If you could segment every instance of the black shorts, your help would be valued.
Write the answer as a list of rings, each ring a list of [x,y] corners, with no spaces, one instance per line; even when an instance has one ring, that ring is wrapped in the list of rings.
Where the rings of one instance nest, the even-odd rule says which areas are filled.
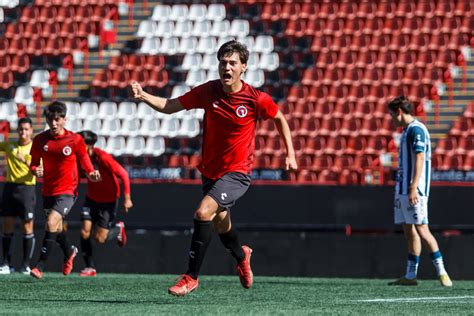
[[[73,206],[77,197],[73,195],[64,194],[59,195],[51,196],[43,196],[43,207],[47,217],[53,209],[54,210],[61,214],[63,218],[69,213]]]
[[[0,216],[9,217],[18,217],[25,221],[29,221],[34,219],[34,214],[36,202],[36,198],[35,185],[29,185],[10,183],[7,182],[4,187],[1,205]]]
[[[251,181],[251,177],[245,174],[237,172],[231,172],[224,175],[220,178],[216,180],[212,180],[202,176],[202,183],[203,195],[208,195],[214,199],[220,207],[227,209],[233,206],[238,199],[243,196],[248,189],[250,185]]]
[[[86,197],[86,198],[81,214],[81,221],[88,220],[93,221],[93,224],[106,229],[110,229],[113,227],[117,212],[118,204],[118,200],[114,202],[108,203],[99,203],[92,200]]]

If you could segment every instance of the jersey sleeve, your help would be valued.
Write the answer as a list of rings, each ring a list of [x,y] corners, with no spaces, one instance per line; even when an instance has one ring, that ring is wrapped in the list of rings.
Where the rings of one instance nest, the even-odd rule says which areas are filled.
[[[208,100],[209,83],[205,83],[196,87],[195,87],[183,95],[178,98],[178,99],[185,109],[188,110],[196,108],[204,108],[204,105],[203,100]]]
[[[426,135],[423,129],[417,126],[413,126],[415,127],[411,128],[408,136],[408,140],[410,145],[414,150],[417,154],[418,153],[424,152],[426,144]]]
[[[76,135],[76,155],[80,165],[87,175],[94,171],[94,168],[91,161],[89,156],[87,153],[87,151],[85,143],[82,137],[78,135]]]
[[[39,166],[40,166],[41,160],[41,142],[39,137],[37,137],[33,139],[33,141],[32,146],[30,150],[31,160],[30,166],[30,170],[33,171]]]
[[[130,193],[130,182],[128,172],[110,155],[103,153],[101,157],[105,165],[116,175],[121,179],[124,194],[129,195]]]
[[[261,92],[257,99],[258,114],[259,118],[266,119],[274,119],[278,112],[278,107],[267,93]]]

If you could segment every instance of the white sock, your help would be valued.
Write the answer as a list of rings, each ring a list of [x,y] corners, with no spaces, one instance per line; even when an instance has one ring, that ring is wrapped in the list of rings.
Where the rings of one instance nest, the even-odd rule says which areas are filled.
[[[431,253],[433,265],[436,269],[438,276],[443,275],[447,275],[447,271],[445,269],[444,265],[443,258],[439,252],[439,251],[432,254]]]
[[[408,256],[406,272],[405,278],[410,279],[415,279],[417,276],[417,272],[419,264],[419,256],[415,256],[410,254]]]

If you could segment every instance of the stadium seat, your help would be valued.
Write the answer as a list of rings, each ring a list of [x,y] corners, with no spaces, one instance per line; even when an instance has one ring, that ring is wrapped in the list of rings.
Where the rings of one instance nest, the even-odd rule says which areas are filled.
[[[134,117],[127,117],[129,118],[122,119],[121,128],[119,135],[128,136],[134,137],[138,135],[140,131],[140,120]]]
[[[160,131],[160,135],[172,138],[177,136],[179,131],[179,119],[178,119],[174,117],[170,117],[166,116],[161,122]]]
[[[221,4],[213,3],[208,6],[207,11],[207,19],[210,20],[217,21],[221,21],[225,19],[226,17],[226,9],[225,5]]]
[[[239,19],[236,19],[231,22],[230,32],[229,30],[229,35],[234,36],[238,38],[243,38],[249,36],[250,26],[248,21]]]
[[[154,7],[153,12],[151,18],[154,21],[164,21],[168,20],[171,14],[171,8],[169,5],[165,5],[159,4]]]
[[[177,135],[192,138],[198,136],[200,132],[200,128],[198,120],[194,118],[190,117],[186,118],[183,118],[181,121],[180,128]]]
[[[144,137],[140,136],[132,136],[127,139],[124,154],[129,155],[136,156],[134,157],[139,156],[143,154],[145,150],[145,141]]]
[[[159,37],[162,38],[168,38],[173,36],[174,34],[174,26],[175,28],[174,22],[170,21],[162,21],[158,22],[155,29],[154,30],[153,36]]]
[[[109,118],[104,119],[102,123],[101,130],[99,131],[99,135],[106,136],[110,136],[114,137],[119,135],[121,130],[121,126],[120,121],[118,118],[113,117],[109,117]]]
[[[336,172],[332,170],[324,169],[319,173],[318,182],[322,184],[331,185],[335,185],[338,183],[339,179],[339,174]]]
[[[34,92],[33,88],[28,84],[17,87],[16,92],[15,90],[14,101],[18,104],[23,104],[27,105],[35,103],[33,98]]]
[[[77,117],[79,112],[80,112],[80,103],[76,102],[67,101],[65,102],[67,109],[67,116],[69,120],[73,120]]]
[[[265,35],[260,35],[255,38],[255,42],[254,51],[261,53],[271,53],[274,49],[273,39],[271,36]]]
[[[122,135],[117,137],[109,137],[107,141],[106,147],[106,151],[114,156],[120,156],[125,153],[126,144],[125,139]]]
[[[66,129],[74,132],[78,132],[83,130],[83,128],[82,121],[79,119],[73,119],[71,118],[67,120],[65,126]],[[48,128],[50,128],[46,126],[48,125],[45,126]]]
[[[50,86],[49,84],[49,80],[50,76],[48,71],[46,70],[34,70],[31,75],[30,84],[33,88],[37,88],[46,89]]]
[[[95,117],[89,117],[85,119],[84,119],[82,128],[85,130],[89,130],[97,134],[100,134],[101,126],[101,121],[99,120]]]
[[[100,103],[99,108],[97,115],[98,118],[103,119],[112,118],[116,116],[117,112],[117,105],[115,102],[105,101]]]
[[[77,117],[81,119],[92,118],[96,117],[98,113],[98,106],[96,102],[84,102],[81,104],[81,108],[80,111],[77,116]]]
[[[156,137],[148,137],[146,141],[144,153],[145,154],[147,155],[158,156],[162,155],[165,151],[165,142],[163,137],[158,137],[154,136]]]

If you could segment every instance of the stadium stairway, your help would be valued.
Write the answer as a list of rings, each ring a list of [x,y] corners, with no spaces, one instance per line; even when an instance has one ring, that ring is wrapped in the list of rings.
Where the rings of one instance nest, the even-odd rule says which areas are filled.
[[[123,16],[119,16],[117,38],[117,42],[101,52],[90,52],[88,60],[88,71],[85,76],[85,69],[83,65],[74,65],[72,91],[69,90],[67,82],[63,82],[58,86],[56,98],[63,101],[77,99],[83,97],[85,99],[89,98],[87,94],[90,89],[90,84],[98,72],[107,67],[111,57],[120,54],[120,50],[123,49],[129,40],[133,39],[138,27],[140,21],[146,19],[151,13],[154,6],[160,2],[156,1],[148,1],[145,8],[145,0],[134,1],[133,12],[133,24],[129,25],[128,15]],[[49,102],[51,99],[45,99],[45,102]]]
[[[438,143],[439,139],[445,138],[452,126],[454,121],[460,117],[468,104],[470,104],[474,99],[474,58],[471,58],[467,63],[467,79],[465,92],[462,88],[463,85],[461,77],[453,79],[453,106],[449,106],[449,98],[447,94],[440,96],[439,105],[440,106],[439,113],[439,120],[437,125],[436,123],[436,115],[435,111],[430,111],[426,113],[426,122],[431,131],[432,141],[434,146]]]

